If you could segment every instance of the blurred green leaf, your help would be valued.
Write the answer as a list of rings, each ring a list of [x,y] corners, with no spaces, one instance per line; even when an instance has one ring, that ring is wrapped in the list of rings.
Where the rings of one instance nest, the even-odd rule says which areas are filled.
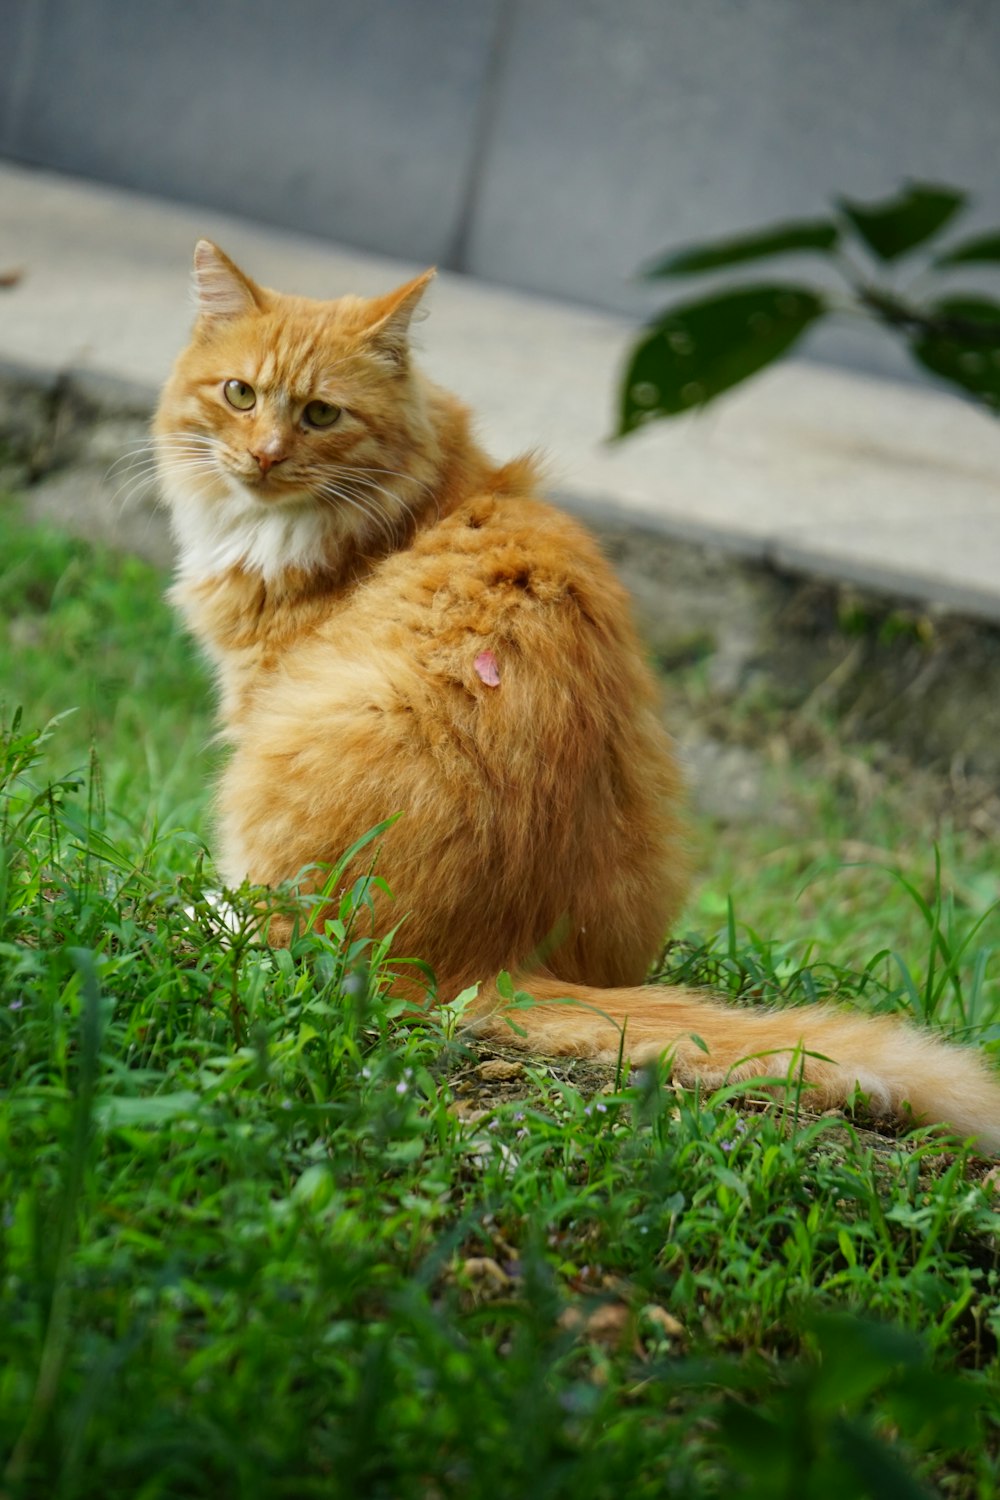
[[[838,207],[867,246],[883,262],[893,261],[924,243],[942,229],[966,203],[968,195],[955,189],[913,182],[897,196],[874,204],[864,204],[845,198],[837,199]]]
[[[890,1447],[876,1438],[858,1422],[843,1421],[836,1424],[834,1431],[834,1450],[853,1474],[860,1489],[855,1492],[876,1500],[933,1500],[933,1492],[913,1477]]]
[[[838,1315],[819,1315],[809,1321],[818,1338],[822,1359],[812,1378],[812,1399],[817,1410],[835,1412],[847,1404],[855,1404],[883,1385],[894,1372],[916,1365],[924,1358],[923,1348],[918,1338],[908,1330],[890,1325]]]
[[[193,1113],[201,1103],[200,1095],[189,1090],[142,1097],[131,1097],[106,1095],[95,1100],[94,1112],[101,1124],[107,1128],[145,1126],[158,1126]]]
[[[939,267],[973,263],[1000,263],[1000,232],[993,231],[962,242],[934,259],[934,266]]]
[[[909,339],[910,352],[917,362],[947,381],[960,387],[994,410],[1000,410],[1000,304],[984,297],[968,295],[957,295],[937,301],[927,312],[937,325],[934,331],[921,331]]]
[[[783,355],[827,309],[824,299],[811,289],[796,285],[770,285],[748,287],[671,308],[635,348],[623,382],[618,436],[625,435],[653,417],[672,416],[705,404]]]
[[[839,230],[834,222],[827,220],[785,222],[765,231],[759,231],[716,242],[710,245],[689,247],[672,253],[650,266],[643,274],[651,279],[700,273],[781,254],[803,251],[830,252],[839,242]]]
[[[729,1398],[720,1413],[719,1427],[730,1459],[743,1477],[743,1493],[751,1495],[787,1495],[796,1479],[801,1477],[802,1457],[788,1440],[789,1423]]]
[[[937,1368],[926,1361],[904,1371],[895,1385],[885,1396],[885,1406],[895,1423],[920,1447],[944,1446],[956,1451],[972,1448],[977,1442],[980,1431],[980,1413],[989,1400],[988,1389],[969,1380],[966,1376]]]

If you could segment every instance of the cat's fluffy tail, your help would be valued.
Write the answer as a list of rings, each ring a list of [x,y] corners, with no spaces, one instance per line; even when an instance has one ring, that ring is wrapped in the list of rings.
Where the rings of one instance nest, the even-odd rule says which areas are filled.
[[[974,1137],[981,1150],[1000,1153],[1000,1083],[978,1052],[949,1044],[890,1016],[867,1016],[823,1005],[774,1011],[719,1004],[689,991],[653,986],[622,989],[597,989],[544,976],[533,976],[518,983],[538,1004],[518,1006],[504,1019],[505,1002],[495,992],[487,998],[479,1028],[490,1035],[552,1055],[575,1055],[613,1062],[621,1053],[634,1065],[668,1054],[673,1076],[686,1085],[700,1081],[707,1089],[756,1078],[801,1079],[803,1107],[819,1111],[840,1106],[860,1090],[874,1115],[890,1116],[903,1124],[944,1123],[961,1137]]]

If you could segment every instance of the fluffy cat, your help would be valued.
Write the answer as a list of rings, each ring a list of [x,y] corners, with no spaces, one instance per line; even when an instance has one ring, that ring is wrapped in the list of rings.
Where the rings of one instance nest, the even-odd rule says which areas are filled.
[[[315,301],[260,288],[211,243],[201,240],[195,252],[196,329],[165,386],[154,429],[160,474],[180,555],[173,597],[216,667],[223,733],[233,747],[218,797],[219,867],[226,881],[275,884],[334,861],[363,834],[397,812],[403,816],[382,836],[377,865],[396,900],[378,897],[377,920],[385,929],[405,915],[405,947],[432,964],[442,1000],[479,981],[478,1028],[514,1041],[494,980],[505,969],[540,1002],[515,1014],[525,1045],[546,1052],[617,1058],[622,1026],[633,1063],[669,1052],[675,1076],[709,1085],[800,1070],[810,1107],[841,1105],[859,1085],[875,1110],[906,1120],[944,1121],[991,1149],[1000,1148],[1000,1089],[980,1058],[895,1021],[822,1006],[776,1012],[736,1008],[681,990],[641,985],[683,897],[686,873],[677,820],[678,776],[622,589],[586,531],[539,498],[536,468],[528,458],[497,467],[475,442],[466,408],[419,373],[409,357],[408,327],[432,272],[380,298]]]

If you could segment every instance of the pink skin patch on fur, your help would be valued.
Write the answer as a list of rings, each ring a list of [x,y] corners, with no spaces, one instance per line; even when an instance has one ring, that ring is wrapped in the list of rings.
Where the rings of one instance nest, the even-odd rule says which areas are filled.
[[[484,684],[491,687],[498,687],[500,683],[500,676],[497,661],[493,652],[488,649],[478,654],[474,661],[474,667],[477,674]]]

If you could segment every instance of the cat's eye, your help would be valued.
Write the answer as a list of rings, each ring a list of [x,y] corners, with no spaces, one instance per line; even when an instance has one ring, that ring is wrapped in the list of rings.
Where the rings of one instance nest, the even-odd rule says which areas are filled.
[[[305,406],[303,413],[303,419],[308,426],[319,429],[328,428],[335,424],[341,415],[342,408],[318,399],[314,399]]]
[[[246,411],[252,409],[256,403],[256,394],[253,388],[245,382],[234,378],[226,381],[223,388],[225,398],[229,404],[237,410]]]

